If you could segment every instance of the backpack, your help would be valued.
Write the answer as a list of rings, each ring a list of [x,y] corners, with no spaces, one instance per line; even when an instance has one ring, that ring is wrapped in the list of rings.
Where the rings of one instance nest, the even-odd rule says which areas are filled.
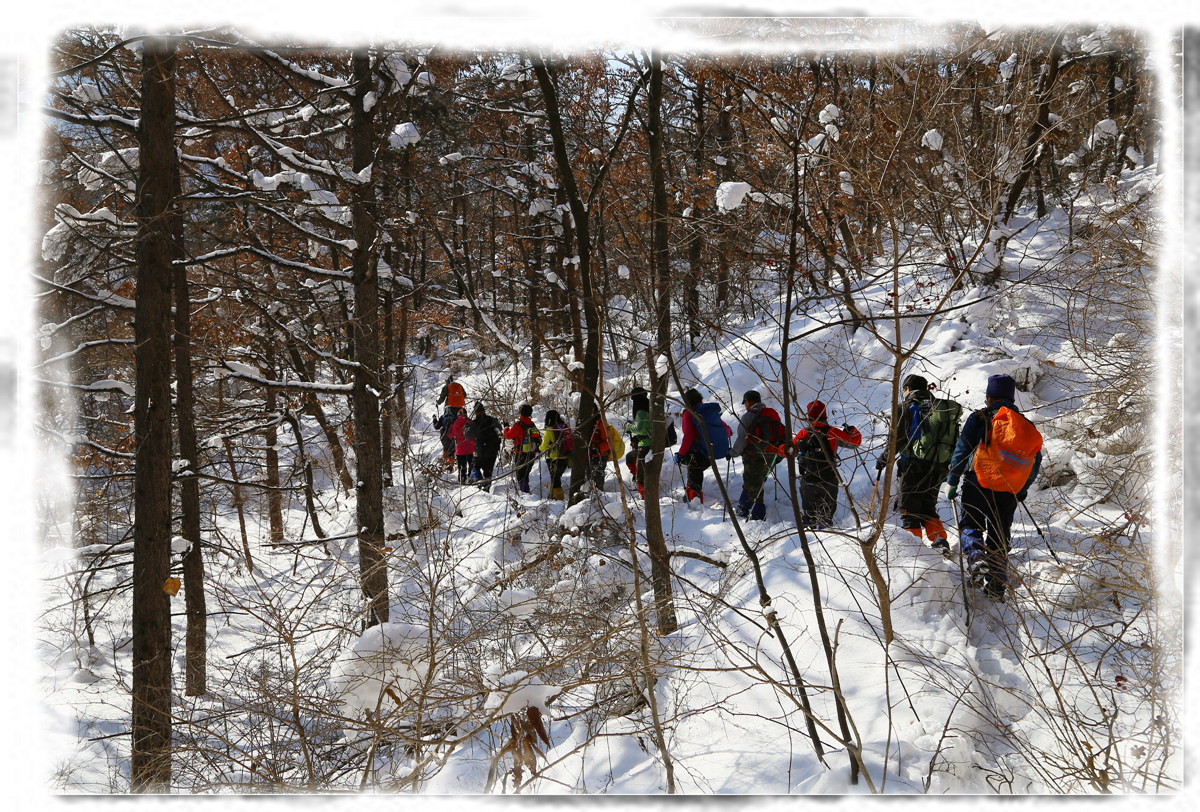
[[[707,455],[710,447],[713,459],[720,460],[728,457],[730,448],[728,428],[720,416],[720,406],[716,403],[701,403],[693,411],[695,416],[700,418],[698,429],[700,443],[693,445]]]
[[[476,419],[468,434],[474,438],[482,451],[493,453],[498,451],[501,444],[501,427],[497,417],[490,415],[485,415]]]
[[[461,384],[454,382],[447,383],[447,399],[446,401],[448,406],[458,408],[465,407],[466,403],[465,391]]]
[[[835,480],[834,466],[836,462],[836,453],[828,437],[826,424],[823,429],[809,427],[805,438],[797,449],[797,453],[800,458],[800,464],[803,475],[808,479]]]
[[[614,426],[607,425],[608,445],[608,449],[602,449],[603,455],[608,457],[610,450],[616,459],[624,458],[625,452],[625,445],[620,433]]]
[[[748,432],[748,448],[763,454],[774,454],[778,456],[786,456],[786,450],[788,443],[788,433],[775,410],[765,406],[757,415]]]
[[[574,445],[573,433],[570,427],[564,424],[558,424],[554,429],[556,436],[556,445],[559,451],[564,454],[569,454],[573,451]]]
[[[524,437],[517,446],[516,450],[521,453],[536,453],[539,449],[542,437],[540,432],[535,425],[529,425],[521,424],[524,429]]]
[[[678,442],[678,436],[674,421],[673,420],[667,425],[665,444],[666,447],[674,447]]]
[[[980,485],[989,490],[1011,493],[1018,493],[1025,488],[1036,456],[1042,448],[1043,438],[1032,422],[1015,410],[1006,406],[1000,406],[986,424],[984,437],[973,454],[973,470]],[[979,411],[980,416],[987,419],[987,409]]]
[[[944,466],[950,462],[959,435],[959,423],[962,411],[961,405],[951,399],[917,399],[908,404],[909,418],[907,450],[904,456]]]

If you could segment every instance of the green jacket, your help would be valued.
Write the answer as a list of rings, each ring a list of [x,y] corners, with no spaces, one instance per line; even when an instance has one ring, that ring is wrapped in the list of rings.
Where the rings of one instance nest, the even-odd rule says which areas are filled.
[[[633,420],[626,423],[626,432],[630,435],[634,445],[639,448],[649,448],[652,444],[652,423],[649,411],[641,410],[635,414]]]

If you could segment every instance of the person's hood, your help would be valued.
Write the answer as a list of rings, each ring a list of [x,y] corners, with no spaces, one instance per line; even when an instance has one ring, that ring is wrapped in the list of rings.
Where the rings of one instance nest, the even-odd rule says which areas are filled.
[[[813,422],[825,420],[827,415],[825,404],[819,400],[813,400],[807,404],[806,409],[808,418]]]

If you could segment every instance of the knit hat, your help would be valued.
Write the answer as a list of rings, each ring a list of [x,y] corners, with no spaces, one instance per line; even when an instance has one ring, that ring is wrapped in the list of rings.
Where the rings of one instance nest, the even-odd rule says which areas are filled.
[[[819,421],[826,419],[826,406],[821,400],[813,400],[807,404],[806,409],[809,419],[813,421]]]
[[[694,408],[701,404],[703,397],[699,391],[694,388],[690,388],[683,393],[683,400],[688,407]]]
[[[647,390],[640,386],[636,386],[630,391],[630,396],[635,416],[638,411],[649,411],[649,399]]]
[[[921,376],[915,374],[911,374],[903,380],[903,388],[909,389],[915,391],[919,391],[928,390],[928,382]]]
[[[761,402],[761,397],[758,391],[754,390],[748,390],[743,397],[743,402],[748,402],[752,404]]]
[[[989,377],[985,395],[995,398],[1005,400],[1014,400],[1016,387],[1014,379],[1008,375],[1001,374],[999,375],[993,375]]]
[[[476,402],[474,409],[474,413],[478,414],[485,412],[485,407],[482,402]]]

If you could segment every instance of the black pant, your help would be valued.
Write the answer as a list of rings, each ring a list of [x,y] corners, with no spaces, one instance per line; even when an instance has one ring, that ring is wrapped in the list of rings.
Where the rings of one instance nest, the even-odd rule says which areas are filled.
[[[498,453],[498,449],[492,450],[481,450],[477,451],[474,461],[475,468],[480,488],[486,491],[490,491],[490,483],[494,473],[494,469],[496,458]]]
[[[701,491],[703,487],[704,475],[710,464],[706,455],[693,449],[681,457],[681,462],[686,465],[686,487],[695,491]]]
[[[801,478],[800,483],[800,493],[803,511],[802,518],[806,527],[827,527],[833,524],[833,519],[837,504],[837,484],[836,480]]]
[[[460,484],[469,484],[472,470],[473,454],[460,455],[456,455],[458,475]]]
[[[569,466],[570,460],[565,457],[556,459],[547,457],[546,462],[550,478],[550,484],[552,488],[562,488],[562,477]]]
[[[642,446],[638,444],[646,439],[638,436],[633,436],[631,440],[632,449],[626,454],[625,461],[627,466],[633,469],[636,484],[640,485],[644,485],[644,467],[653,447],[649,445]]]
[[[537,456],[536,452],[517,452],[515,455],[515,462],[514,471],[519,490],[528,493],[530,490],[529,479],[531,470]]]
[[[1007,582],[1011,527],[1018,502],[1015,494],[983,488],[972,475],[963,479],[962,501],[963,513],[960,519],[960,532],[962,547],[973,567],[979,563],[986,564],[989,572],[989,590],[1001,595]]]
[[[921,528],[929,519],[940,519],[937,509],[938,491],[948,472],[947,466],[916,459],[900,459],[897,466],[899,478],[899,493],[898,502],[902,517],[902,527],[910,529]]]

